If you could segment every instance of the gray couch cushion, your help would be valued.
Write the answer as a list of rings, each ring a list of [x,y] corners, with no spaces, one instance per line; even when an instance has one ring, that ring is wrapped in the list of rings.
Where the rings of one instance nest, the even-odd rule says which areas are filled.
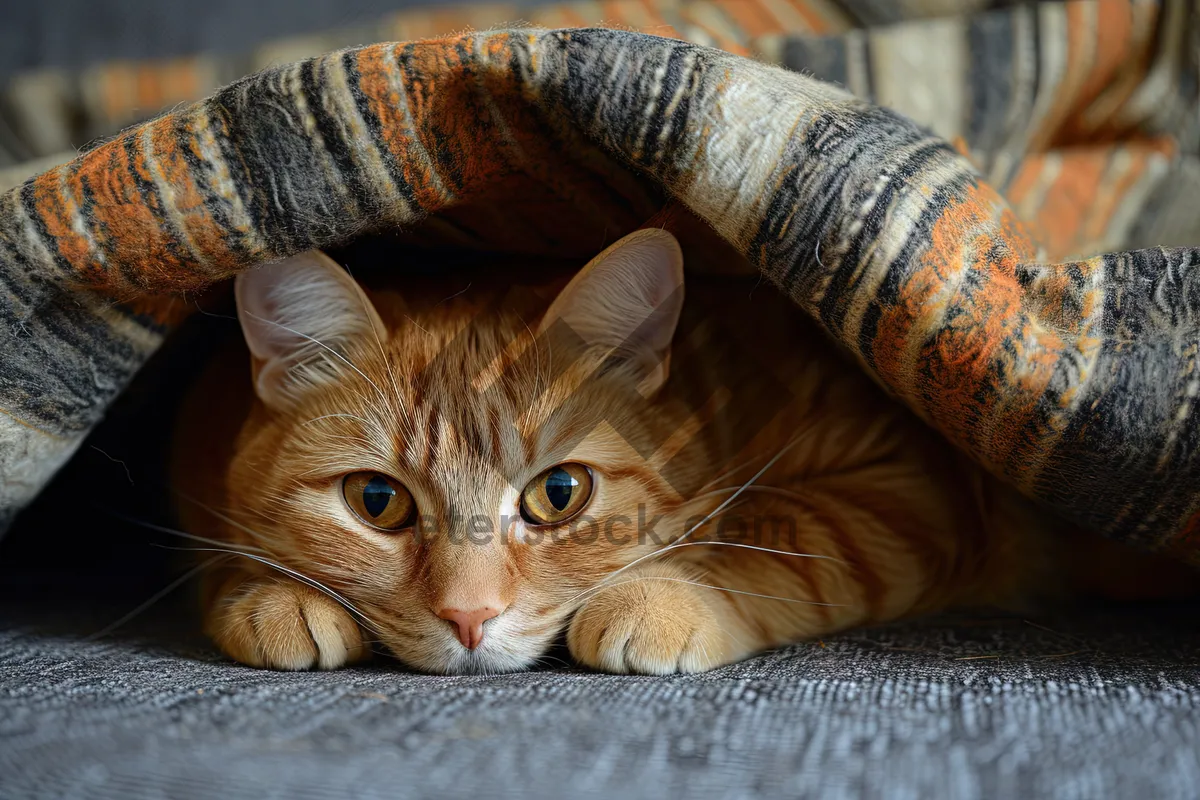
[[[101,641],[85,638],[120,611],[30,610],[28,604],[10,603],[0,615],[0,790],[4,796],[171,797],[564,797],[1031,797],[1195,797],[1200,787],[1200,635],[1192,623],[1197,609],[1124,611],[1035,623],[1017,618],[947,619],[853,633],[821,643],[797,646],[703,675],[668,679],[595,675],[567,668],[495,677],[434,677],[410,674],[391,663],[329,673],[298,674],[258,671],[227,663],[192,633],[194,622],[184,615],[159,613]]]

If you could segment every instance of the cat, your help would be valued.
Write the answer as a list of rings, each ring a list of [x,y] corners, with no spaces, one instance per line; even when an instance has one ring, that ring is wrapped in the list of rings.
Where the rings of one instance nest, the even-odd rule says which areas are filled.
[[[244,343],[214,360],[192,391],[180,417],[172,480],[182,493],[182,525],[217,551],[205,571],[205,629],[223,652],[247,665],[284,669],[335,668],[363,660],[380,646],[414,669],[435,673],[512,671],[536,666],[563,633],[572,658],[608,672],[656,674],[705,671],[768,649],[850,628],[958,606],[1023,608],[1087,582],[1073,531],[976,467],[878,388],[784,298],[769,287],[727,279],[685,279],[680,243],[666,230],[646,227],[619,240],[579,270],[522,290],[499,280],[475,280],[462,292],[414,279],[367,290],[331,259],[316,250],[241,274],[234,289]],[[1121,584],[1140,561],[1122,556],[1104,561],[1100,579]]]

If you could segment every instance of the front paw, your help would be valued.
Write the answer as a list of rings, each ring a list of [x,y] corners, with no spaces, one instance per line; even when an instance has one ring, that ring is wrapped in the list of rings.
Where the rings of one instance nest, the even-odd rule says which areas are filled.
[[[365,658],[369,653],[359,625],[339,603],[315,589],[288,579],[258,578],[242,583],[218,601],[209,618],[209,633],[227,655],[246,665],[286,670],[333,669]]]
[[[704,671],[733,661],[745,654],[728,632],[731,620],[722,625],[714,604],[723,600],[704,595],[715,591],[678,582],[687,579],[672,572],[659,572],[618,577],[611,587],[599,589],[574,616],[568,630],[568,646],[574,658],[585,665],[610,672],[661,675]]]

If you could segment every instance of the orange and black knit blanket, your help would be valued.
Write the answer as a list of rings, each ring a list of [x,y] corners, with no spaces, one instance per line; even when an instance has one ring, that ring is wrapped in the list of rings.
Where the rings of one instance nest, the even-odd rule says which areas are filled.
[[[962,68],[951,89],[905,84],[904,63],[885,76],[877,67],[890,51],[864,33],[784,43],[788,57],[840,71],[843,85],[870,79],[858,95],[911,89],[913,112],[931,126],[957,125],[958,147],[898,113],[815,77],[683,41],[612,29],[516,29],[350,49],[260,72],[106,141],[0,195],[0,520],[15,513],[46,483],[169,331],[163,297],[204,288],[258,264],[314,247],[337,247],[369,232],[415,229],[432,242],[581,258],[646,221],[670,199],[692,209],[856,357],[860,365],[955,444],[1026,493],[1090,528],[1200,562],[1200,371],[1200,247],[1141,247],[1168,216],[1195,218],[1197,128],[1195,25],[1166,11],[1114,32],[1097,24],[1117,3],[1095,3],[1090,29],[1046,26],[1068,12],[1005,11],[967,23],[938,23],[924,35]],[[1066,259],[1097,244],[1118,252]]]

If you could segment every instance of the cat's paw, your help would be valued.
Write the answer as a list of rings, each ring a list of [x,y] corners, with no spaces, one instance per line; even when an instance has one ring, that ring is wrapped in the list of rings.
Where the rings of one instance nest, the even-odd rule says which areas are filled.
[[[334,669],[364,658],[370,654],[360,627],[346,609],[333,599],[313,588],[287,579],[262,578],[247,580],[220,600],[209,618],[209,632],[223,652],[238,661],[251,666],[287,670]]]
[[[585,665],[609,672],[659,675],[700,672],[737,660],[744,654],[722,625],[709,597],[702,594],[711,590],[676,582],[681,579],[674,573],[656,573],[623,576],[610,588],[601,589],[574,616],[568,630],[568,647],[574,658]]]

